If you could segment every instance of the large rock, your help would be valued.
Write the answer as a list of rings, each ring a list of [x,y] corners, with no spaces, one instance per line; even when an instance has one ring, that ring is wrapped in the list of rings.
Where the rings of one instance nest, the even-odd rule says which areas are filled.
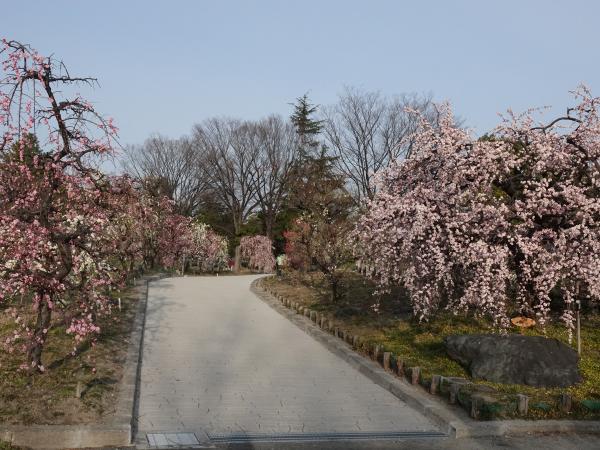
[[[453,335],[445,338],[446,349],[450,357],[458,362],[468,370],[473,378],[509,384],[522,384],[540,387],[566,387],[582,381],[577,367],[578,357],[576,351],[557,340],[536,336],[480,334],[482,335]]]

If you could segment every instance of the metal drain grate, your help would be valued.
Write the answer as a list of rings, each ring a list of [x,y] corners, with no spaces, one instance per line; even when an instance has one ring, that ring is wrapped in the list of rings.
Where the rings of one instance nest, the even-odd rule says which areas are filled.
[[[438,438],[447,437],[447,434],[433,431],[427,431],[423,432],[357,432],[335,433],[292,433],[270,434],[237,433],[235,434],[207,434],[212,443],[236,443],[259,442],[283,442],[306,441],[333,441],[356,440],[384,440],[407,439],[430,438]]]
[[[190,446],[196,446],[201,445],[194,433],[149,433],[146,435],[149,447],[160,448],[177,448],[183,445]]]

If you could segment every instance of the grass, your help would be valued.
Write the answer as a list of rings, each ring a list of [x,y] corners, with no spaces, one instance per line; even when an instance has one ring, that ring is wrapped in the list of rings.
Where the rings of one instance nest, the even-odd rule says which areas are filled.
[[[20,450],[20,447],[16,447],[9,443],[4,441],[0,441],[0,450]]]
[[[98,320],[102,332],[93,348],[87,342],[79,347],[77,356],[71,356],[74,344],[73,338],[65,334],[65,326],[58,323],[52,326],[43,356],[43,362],[46,369],[45,373],[31,375],[17,368],[23,363],[23,354],[9,354],[0,345],[0,423],[9,424],[71,424],[88,423],[101,421],[115,409],[117,398],[117,387],[122,374],[128,346],[130,332],[137,308],[137,300],[131,291],[118,294],[122,300],[122,311],[115,306],[111,315]],[[0,340],[15,329],[12,319],[0,309]],[[31,314],[29,307],[20,307],[22,314]],[[75,398],[78,383],[82,389],[80,398]]]
[[[419,323],[412,316],[408,295],[400,289],[379,297],[379,312],[375,312],[372,306],[375,302],[375,285],[354,272],[346,272],[343,279],[344,295],[338,302],[332,304],[325,280],[318,274],[286,271],[281,278],[272,277],[263,281],[275,292],[325,314],[350,333],[369,343],[382,345],[385,349],[401,357],[406,367],[419,366],[425,381],[429,380],[433,374],[469,378],[467,371],[459,364],[447,356],[443,342],[444,337],[454,334],[488,333],[494,331],[490,324],[483,320],[443,313],[428,322]],[[580,400],[600,401],[600,315],[590,315],[583,318],[581,331],[583,346],[583,352],[579,367],[584,381],[567,389],[553,388],[537,388],[521,385],[510,385],[478,381],[477,384],[493,388],[500,397],[512,399],[518,393],[530,395],[530,405],[539,405],[538,409],[530,406],[529,418],[562,418],[566,416],[556,407],[560,393],[569,392],[575,400],[575,406],[568,418],[600,418],[600,414],[581,407]],[[546,326],[546,336],[568,343],[567,331],[561,322],[553,322]],[[523,332],[529,335],[543,335],[543,330],[535,328]],[[511,332],[520,332],[514,328]]]

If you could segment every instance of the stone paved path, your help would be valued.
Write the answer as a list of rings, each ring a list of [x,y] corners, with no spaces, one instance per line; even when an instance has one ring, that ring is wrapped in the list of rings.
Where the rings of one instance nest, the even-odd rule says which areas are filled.
[[[256,276],[192,277],[163,279],[150,285],[145,333],[139,407],[139,436],[147,432],[188,432],[217,434],[246,433],[291,433],[414,431],[436,431],[435,427],[423,416],[355,370],[272,309],[250,292],[249,287]]]

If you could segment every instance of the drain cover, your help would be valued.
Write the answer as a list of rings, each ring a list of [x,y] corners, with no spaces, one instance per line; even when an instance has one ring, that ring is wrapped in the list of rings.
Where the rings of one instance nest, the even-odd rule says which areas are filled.
[[[150,447],[161,448],[176,448],[185,445],[199,445],[200,443],[194,433],[148,433],[146,436]]]
[[[207,434],[212,443],[235,443],[285,441],[291,442],[296,441],[307,441],[360,440],[374,440],[378,439],[383,440],[408,439],[429,438],[440,438],[448,436],[444,433],[432,431],[417,432],[357,432],[335,433],[293,433],[271,434],[255,434],[249,433],[227,434]]]

